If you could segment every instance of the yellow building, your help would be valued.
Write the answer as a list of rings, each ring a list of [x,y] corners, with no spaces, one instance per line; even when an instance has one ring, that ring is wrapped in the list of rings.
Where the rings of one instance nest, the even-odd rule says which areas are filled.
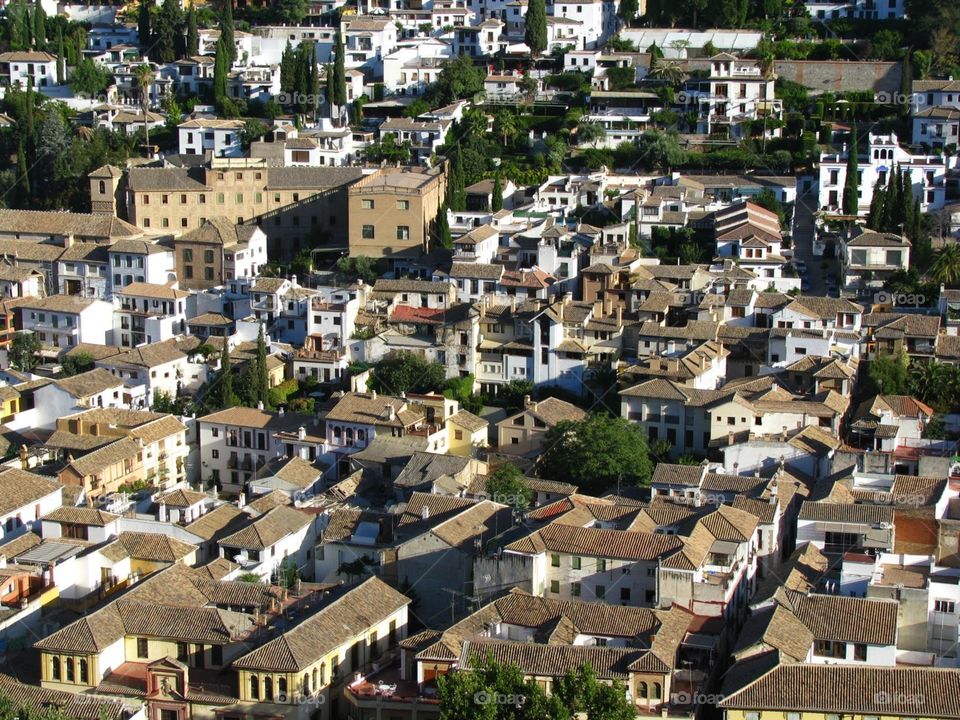
[[[293,629],[253,650],[234,662],[233,667],[237,670],[241,703],[258,703],[261,711],[288,717],[330,719],[345,716],[338,712],[339,694],[345,681],[351,679],[354,673],[372,670],[373,664],[390,653],[406,635],[409,599],[374,576],[356,587],[345,592]]]
[[[740,689],[729,693],[717,704],[725,711],[726,720],[890,720],[897,718],[960,718],[960,673],[955,669],[894,666],[869,666],[853,664],[784,664],[756,675]]]

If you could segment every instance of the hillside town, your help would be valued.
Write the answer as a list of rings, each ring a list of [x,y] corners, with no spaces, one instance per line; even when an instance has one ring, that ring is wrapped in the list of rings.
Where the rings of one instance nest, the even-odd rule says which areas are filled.
[[[253,3],[223,0],[6,0],[0,17],[0,720],[634,720],[960,720],[960,80],[960,6],[951,0],[289,0]]]

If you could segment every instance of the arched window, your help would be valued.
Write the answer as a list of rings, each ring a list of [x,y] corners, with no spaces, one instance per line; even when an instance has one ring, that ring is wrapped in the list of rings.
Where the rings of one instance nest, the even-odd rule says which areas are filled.
[[[266,676],[264,679],[264,700],[268,702],[273,701],[273,682],[272,677]]]
[[[308,673],[304,673],[302,680],[302,686],[301,690],[304,695],[310,695],[310,677]]]
[[[79,667],[79,681],[84,684],[88,683],[88,665],[86,659],[81,659],[78,661]]]
[[[326,667],[325,663],[321,663],[320,670],[320,686],[325,685],[326,683]]]
[[[649,698],[648,691],[648,686],[646,682],[641,681],[638,685],[638,694],[640,698]]]
[[[312,686],[315,690],[319,687],[318,680],[318,671],[316,667],[312,670]]]
[[[74,664],[72,658],[68,658],[66,661],[66,682],[74,682],[75,677],[74,674]]]
[[[333,434],[335,439],[340,439],[342,434],[342,429],[338,426],[334,426],[333,430]]]
[[[653,685],[653,699],[661,699],[662,693],[662,688],[660,683],[655,682]]]
[[[52,675],[52,679],[57,680],[61,680],[61,662],[59,657],[53,657],[51,660]]]
[[[259,699],[260,695],[259,686],[259,677],[256,675],[250,675],[250,698],[255,700]]]
[[[287,695],[287,681],[285,677],[278,678],[278,695],[285,699]]]
[[[366,437],[366,431],[363,429],[358,429],[357,432],[357,437],[358,441],[365,441]]]

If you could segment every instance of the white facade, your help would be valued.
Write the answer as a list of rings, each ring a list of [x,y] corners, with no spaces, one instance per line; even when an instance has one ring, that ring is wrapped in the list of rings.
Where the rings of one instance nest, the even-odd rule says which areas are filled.
[[[243,157],[243,152],[240,139],[240,133],[244,126],[243,122],[238,120],[208,120],[198,119],[181,123],[178,127],[179,149],[180,154],[202,155],[208,151],[212,152],[214,157]]]
[[[101,345],[112,345],[113,305],[105,301],[58,295],[43,299],[31,301],[23,306],[22,314],[24,330],[36,333],[41,344],[66,349],[78,343],[89,343]]]

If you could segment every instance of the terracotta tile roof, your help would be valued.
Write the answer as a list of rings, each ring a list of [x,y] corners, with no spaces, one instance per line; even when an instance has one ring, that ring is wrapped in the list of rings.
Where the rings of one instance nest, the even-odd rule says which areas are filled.
[[[186,526],[187,531],[206,540],[212,540],[223,534],[233,532],[240,526],[250,521],[249,516],[231,504],[223,504]]]
[[[121,516],[91,508],[73,507],[62,506],[40,518],[44,521],[103,527],[117,520]]]
[[[437,525],[430,531],[433,535],[451,547],[471,551],[476,541],[483,543],[509,528],[511,523],[510,510],[504,505],[488,501],[482,501]]]
[[[683,545],[682,541],[675,536],[650,533],[577,527],[555,524],[550,524],[526,537],[509,544],[505,549],[524,554],[538,554],[546,552],[555,552],[592,557],[632,560],[653,560],[675,551]]]
[[[802,504],[798,519],[813,521],[864,524],[874,525],[881,523],[893,523],[894,511],[892,507],[863,504],[806,501]]]
[[[810,630],[788,609],[776,604],[753,612],[745,624],[737,641],[737,646],[734,652],[735,657],[746,657],[771,649],[779,651],[795,662],[805,662],[813,644],[814,637]]]
[[[309,488],[322,476],[324,471],[316,467],[307,461],[296,455],[276,470],[274,474],[282,480],[302,490]]]
[[[894,600],[852,597],[836,595],[804,594],[793,591],[786,591],[786,605],[811,632],[815,639],[867,644],[892,646],[896,644],[899,603]]]
[[[196,548],[192,545],[162,534],[124,531],[118,535],[115,542],[119,543],[132,558],[160,562],[176,562],[195,552]]]
[[[62,487],[60,483],[49,478],[15,468],[0,469],[0,515],[6,515],[26,506],[36,503],[41,499],[56,492]]]
[[[699,465],[688,465],[665,463],[657,463],[651,481],[651,485],[680,485],[694,487],[700,486],[704,473],[704,468]]]
[[[57,708],[62,716],[74,720],[118,720],[127,714],[121,701],[113,698],[48,689],[22,683],[6,675],[0,675],[0,694],[16,708],[31,708],[39,714],[48,712],[50,708]]]
[[[123,386],[123,382],[107,370],[102,368],[96,368],[87,372],[55,381],[57,386],[77,398],[86,398],[105,391]]]
[[[409,599],[374,576],[358,586],[340,595],[295,627],[234,661],[233,668],[282,672],[299,672],[354,638],[381,624],[391,615],[409,603]]]
[[[0,209],[0,232],[10,234],[34,234],[67,236],[71,235],[81,238],[114,239],[143,237],[143,231],[135,226],[111,215],[50,211]]]
[[[629,668],[632,663],[641,659],[644,650],[575,645],[541,644],[492,640],[464,641],[459,661],[460,668],[469,668],[477,658],[493,657],[498,663],[519,666],[524,674],[544,678],[556,678],[588,662],[600,680],[625,680],[629,678]]]
[[[273,545],[281,539],[299,530],[313,521],[311,516],[294,508],[279,505],[240,530],[219,540],[219,545],[230,547],[259,550],[265,549]]]
[[[270,492],[262,495],[251,502],[246,506],[259,513],[266,513],[277,507],[291,505],[291,499],[288,494],[280,490],[274,490]]]
[[[210,497],[204,493],[179,488],[163,494],[154,499],[156,503],[165,503],[168,507],[181,508],[186,508],[205,501]]]
[[[124,437],[75,459],[69,462],[69,467],[73,468],[81,477],[95,475],[125,460],[131,459],[139,455],[142,449],[135,440],[129,437]]]
[[[326,416],[327,421],[343,422],[391,427],[402,427],[406,424],[401,419],[401,411],[405,410],[418,415],[422,415],[422,410],[407,403],[404,399],[390,396],[350,392],[344,394],[328,412]],[[392,421],[389,416],[388,406],[393,408],[395,415]]]
[[[789,664],[779,666],[738,691],[726,696],[719,704],[720,708],[769,711],[793,711],[829,714],[913,717],[920,715],[931,718],[960,718],[960,675],[953,669],[866,666],[855,664]]]

